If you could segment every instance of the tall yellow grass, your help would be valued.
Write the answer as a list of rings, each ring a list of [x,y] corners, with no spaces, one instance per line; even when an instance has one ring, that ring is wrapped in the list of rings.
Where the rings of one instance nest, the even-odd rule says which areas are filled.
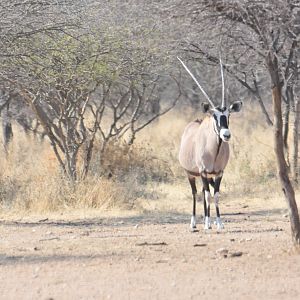
[[[201,115],[194,112],[187,112],[173,111],[148,127],[138,136],[136,142],[131,148],[123,142],[109,144],[108,150],[102,158],[103,166],[99,164],[99,153],[95,152],[91,172],[87,179],[80,183],[74,188],[61,174],[54,155],[47,141],[41,143],[32,137],[29,137],[14,125],[15,133],[7,158],[2,150],[0,161],[0,210],[5,211],[10,210],[36,212],[58,211],[67,209],[90,208],[105,210],[114,208],[123,209],[157,209],[157,202],[161,203],[160,207],[165,207],[176,200],[183,201],[190,201],[190,189],[184,173],[179,164],[177,159],[180,137],[186,124]],[[221,188],[225,196],[238,197],[245,195],[260,194],[265,195],[276,186],[276,171],[275,160],[273,152],[272,129],[265,125],[263,118],[258,110],[250,111],[250,107],[245,107],[242,113],[232,115],[230,123],[233,136],[231,143],[231,155],[229,164],[224,175],[223,183]]]

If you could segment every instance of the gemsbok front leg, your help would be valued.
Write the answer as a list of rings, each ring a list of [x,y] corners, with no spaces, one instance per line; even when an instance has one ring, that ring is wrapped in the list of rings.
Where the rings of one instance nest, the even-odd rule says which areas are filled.
[[[216,210],[216,221],[217,229],[219,230],[224,228],[224,226],[221,220],[219,208],[219,191],[222,178],[222,175],[215,179],[214,192],[214,199]]]
[[[194,176],[188,175],[188,179],[191,186],[193,198],[193,207],[191,221],[190,227],[192,231],[195,229],[196,229],[196,199],[197,195],[196,182],[195,183],[196,179]]]
[[[207,178],[203,176],[201,176],[203,184],[204,204],[204,229],[206,230],[211,229],[210,210],[210,204],[211,196],[209,188],[209,182]]]

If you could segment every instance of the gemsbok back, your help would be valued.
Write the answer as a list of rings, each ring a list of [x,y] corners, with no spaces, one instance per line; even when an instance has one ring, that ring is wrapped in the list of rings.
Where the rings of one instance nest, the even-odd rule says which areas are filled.
[[[197,196],[196,181],[196,177],[201,177],[203,185],[204,211],[204,230],[211,229],[210,208],[211,196],[209,186],[210,184],[214,189],[214,194],[213,196],[216,209],[216,224],[218,230],[225,228],[220,218],[219,201],[219,191],[223,173],[229,159],[229,146],[228,142],[232,136],[228,126],[230,113],[235,112],[239,112],[242,106],[242,101],[236,101],[227,107],[225,100],[225,89],[223,69],[223,65],[221,59],[220,60],[222,83],[222,101],[220,106],[214,104],[195,77],[179,57],[180,62],[196,83],[208,101],[210,103],[202,103],[202,110],[208,115],[202,120],[197,120],[187,125],[182,136],[179,154],[179,161],[181,165],[187,173],[188,179],[191,186],[193,198],[193,207],[190,227],[193,231],[196,227],[196,200]]]

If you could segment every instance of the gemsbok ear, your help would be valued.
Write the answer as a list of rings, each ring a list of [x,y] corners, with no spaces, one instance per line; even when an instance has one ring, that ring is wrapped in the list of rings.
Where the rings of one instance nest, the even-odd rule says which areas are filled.
[[[210,108],[210,104],[208,103],[201,103],[202,112],[205,113],[207,113],[208,112]]]
[[[242,106],[242,102],[240,101],[235,101],[234,103],[230,105],[229,111],[232,112],[239,112],[241,110]]]

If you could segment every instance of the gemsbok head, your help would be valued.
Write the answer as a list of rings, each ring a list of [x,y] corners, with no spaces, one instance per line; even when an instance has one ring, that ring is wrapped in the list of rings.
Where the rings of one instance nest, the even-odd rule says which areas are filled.
[[[211,195],[209,185],[213,186],[214,192],[213,196],[216,209],[216,224],[218,230],[225,228],[220,218],[219,203],[219,191],[224,169],[228,163],[229,155],[229,147],[228,143],[231,137],[231,133],[229,129],[229,117],[232,112],[239,112],[242,106],[242,101],[237,101],[227,106],[225,99],[225,89],[223,69],[223,65],[221,59],[220,60],[222,83],[222,98],[221,105],[215,105],[201,86],[195,77],[179,57],[180,62],[196,83],[199,88],[208,101],[208,103],[202,103],[203,112],[208,114],[203,120],[197,120],[188,124],[185,129],[182,136],[179,154],[179,161],[181,165],[187,173],[188,179],[191,186],[193,198],[193,207],[190,227],[193,231],[196,227],[196,200],[197,196],[196,181],[196,177],[201,177],[203,185],[204,211],[204,229],[211,229],[210,210]]]

